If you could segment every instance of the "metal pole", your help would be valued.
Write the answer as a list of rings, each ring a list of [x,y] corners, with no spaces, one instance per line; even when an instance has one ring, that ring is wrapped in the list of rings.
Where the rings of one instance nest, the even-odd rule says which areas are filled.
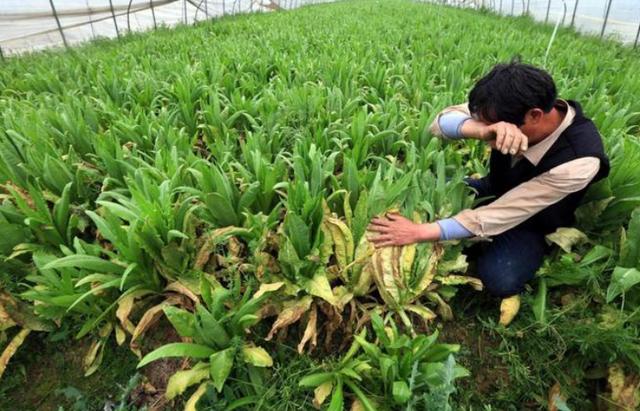
[[[185,26],[187,23],[187,9],[186,0],[183,0],[183,5],[184,21]]]
[[[5,59],[1,46],[0,49],[0,60],[5,61]],[[637,38],[636,41],[637,43]]]
[[[49,0],[50,5],[58,27],[61,36],[65,47],[69,47],[61,25],[53,0]]]
[[[515,10],[514,5],[515,7],[515,0],[512,0],[511,15],[514,15]]]
[[[130,12],[131,6],[133,2],[133,0],[130,0],[128,4],[127,11],[127,28],[129,32],[131,32],[130,21]]]
[[[225,10],[226,4],[225,0],[222,1],[223,13],[223,17],[225,14]]]
[[[529,14],[530,8],[530,0],[527,0],[526,11],[527,14]]]
[[[150,0],[150,7],[151,9],[154,26],[154,29],[157,29],[157,24],[154,7],[153,2],[153,0]]]
[[[208,0],[205,0],[204,2],[205,14],[207,19],[209,19],[208,10]]]
[[[575,21],[575,19],[579,2],[579,0],[575,0],[574,9],[573,11],[572,18],[571,22],[570,27],[574,27]]]
[[[545,25],[548,21],[549,15],[550,10],[551,0],[548,0],[547,11],[546,10]]]
[[[611,5],[613,0],[609,0],[608,4],[607,5],[606,12],[600,36],[602,38],[605,32],[606,26],[608,21]]]
[[[96,36],[94,27],[93,23],[90,22],[90,25],[92,33],[92,38],[95,38]],[[91,8],[89,4],[89,0],[86,0],[87,10],[87,11],[91,16],[92,12]]]
[[[499,10],[499,14],[502,14],[502,8],[503,0],[500,0]]]
[[[637,47],[639,39],[640,39],[640,26],[639,24],[638,30],[634,43],[634,50]]]
[[[110,8],[112,15],[116,31],[118,39],[120,36],[120,35],[116,17],[114,9],[112,0],[109,0]]]

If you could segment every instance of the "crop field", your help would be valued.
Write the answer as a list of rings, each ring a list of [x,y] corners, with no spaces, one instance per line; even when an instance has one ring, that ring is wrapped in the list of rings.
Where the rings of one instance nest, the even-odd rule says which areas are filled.
[[[492,14],[400,0],[354,0],[266,14],[232,17],[108,41],[102,40],[68,51],[52,51],[8,59],[0,67],[0,408],[4,410],[386,410],[634,410],[640,405],[640,59],[639,51],[561,29],[545,59],[552,28],[525,18],[502,18]],[[417,222],[446,218],[475,203],[462,178],[487,172],[488,148],[480,142],[443,141],[429,134],[429,125],[443,107],[464,102],[474,81],[496,64],[516,57],[546,68],[556,79],[561,98],[578,100],[599,128],[613,165],[609,178],[593,186],[577,212],[578,224],[548,237],[553,249],[522,298],[521,311],[507,328],[498,323],[500,301],[483,292],[464,240],[373,249],[367,229],[370,219],[394,208]]]

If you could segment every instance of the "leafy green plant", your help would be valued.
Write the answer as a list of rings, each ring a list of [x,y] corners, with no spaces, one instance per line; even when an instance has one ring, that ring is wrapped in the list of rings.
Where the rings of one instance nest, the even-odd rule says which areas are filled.
[[[392,320],[387,326],[380,315],[374,311],[371,323],[376,338],[372,341],[367,340],[365,329],[359,334],[349,350],[334,367],[332,371],[316,373],[305,376],[298,384],[315,389],[315,404],[319,406],[330,396],[328,410],[342,410],[345,403],[345,391],[351,393],[361,408],[369,411],[378,409],[383,410],[401,409],[405,410],[446,408],[445,404],[449,404],[449,397],[454,391],[453,380],[470,375],[467,370],[455,364],[452,354],[458,351],[459,345],[437,344],[438,333],[413,337],[401,332]]]
[[[196,304],[193,313],[170,305],[165,306],[163,310],[166,316],[181,337],[188,338],[192,341],[166,344],[144,356],[138,365],[139,368],[155,360],[170,357],[183,357],[201,360],[187,370],[178,372],[172,376],[167,386],[166,397],[171,399],[181,394],[189,387],[196,384],[201,384],[189,401],[195,404],[198,398],[205,393],[207,385],[211,384],[219,392],[223,391],[226,381],[230,378],[251,380],[257,387],[262,386],[263,376],[260,369],[272,366],[273,360],[264,348],[247,341],[246,331],[260,321],[258,313],[268,292],[260,291],[252,296],[251,290],[246,290],[241,296],[239,282],[231,290],[202,276],[200,282],[200,288],[203,304]],[[247,398],[238,400],[245,402]]]

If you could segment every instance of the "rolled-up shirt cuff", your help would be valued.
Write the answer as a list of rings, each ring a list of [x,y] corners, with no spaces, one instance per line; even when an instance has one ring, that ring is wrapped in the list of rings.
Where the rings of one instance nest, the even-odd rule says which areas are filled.
[[[438,126],[439,126],[443,136],[450,139],[459,139],[463,138],[461,129],[465,121],[470,119],[471,117],[464,113],[457,111],[452,111],[440,115],[438,119]]]
[[[447,240],[453,240],[471,237],[473,236],[473,233],[467,229],[454,218],[449,218],[435,222],[439,225],[441,233],[440,236],[440,240],[446,241]]]

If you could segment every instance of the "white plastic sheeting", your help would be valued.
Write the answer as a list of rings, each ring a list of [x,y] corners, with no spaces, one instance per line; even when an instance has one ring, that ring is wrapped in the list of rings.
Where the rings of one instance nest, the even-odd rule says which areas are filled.
[[[56,46],[71,45],[101,37],[114,37],[125,34],[129,31],[139,31],[152,29],[156,26],[184,23],[189,24],[193,22],[227,14],[270,11],[279,8],[292,8],[313,3],[325,2],[327,0],[0,0],[0,48],[4,56]]]
[[[564,26],[573,26],[578,30],[584,33],[612,37],[628,44],[637,43],[640,32],[640,0],[418,0],[447,5],[478,8],[483,7],[491,9],[501,14],[517,16],[529,12],[536,20],[555,24],[559,19]]]

